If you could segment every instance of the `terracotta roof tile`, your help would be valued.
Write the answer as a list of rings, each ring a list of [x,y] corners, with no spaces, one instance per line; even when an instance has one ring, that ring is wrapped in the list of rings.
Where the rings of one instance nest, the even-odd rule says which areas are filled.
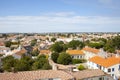
[[[96,54],[99,53],[99,50],[94,48],[86,47],[82,49],[85,51],[91,52]]]
[[[14,73],[0,73],[0,80],[34,80],[38,79],[36,80],[40,79],[53,78],[61,78],[61,80],[68,80],[73,79],[73,76],[63,71],[60,71],[56,70],[58,71],[54,70],[42,70],[38,71],[26,71]]]
[[[71,55],[80,55],[78,54],[83,55],[84,55],[83,51],[81,50],[67,50],[66,52],[70,54]]]
[[[27,51],[24,49],[21,50],[15,53],[18,55],[22,55],[26,53]]]
[[[50,52],[50,50],[40,50],[40,54],[49,54]]]
[[[104,72],[98,69],[92,69],[90,70],[86,70],[75,72],[70,73],[76,78],[76,80],[87,78],[94,77],[102,76],[105,75]],[[92,74],[91,75],[91,73],[92,73]]]
[[[89,61],[93,62],[100,65],[104,67],[109,67],[120,63],[120,57],[118,57],[118,58],[114,56],[113,57],[105,58],[107,59],[97,56],[90,58]]]

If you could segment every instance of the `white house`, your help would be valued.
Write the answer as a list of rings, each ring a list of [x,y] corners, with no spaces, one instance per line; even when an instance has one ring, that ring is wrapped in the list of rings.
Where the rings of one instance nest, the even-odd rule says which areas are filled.
[[[83,48],[83,52],[85,53],[85,59],[87,59],[88,61],[88,59],[93,57],[99,54],[97,53],[100,53],[100,50],[98,49],[88,47],[84,47],[86,48]]]
[[[0,54],[5,54],[10,51],[11,51],[10,48],[4,46],[0,46]]]
[[[85,55],[83,51],[81,50],[67,50],[66,52],[71,55],[72,58],[75,59],[84,59]]]
[[[13,57],[17,59],[22,59],[20,58],[24,55],[27,55],[27,51],[24,49],[21,50],[16,52],[17,53],[12,54]]]
[[[87,65],[88,63],[88,68],[93,69],[99,69],[110,75],[116,80],[118,80],[120,76],[120,57],[118,56],[114,56],[106,58],[104,58],[99,56],[95,56],[89,59]]]

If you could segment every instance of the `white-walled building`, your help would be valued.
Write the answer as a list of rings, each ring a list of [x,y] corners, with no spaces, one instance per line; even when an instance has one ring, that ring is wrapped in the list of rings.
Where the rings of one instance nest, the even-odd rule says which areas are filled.
[[[87,65],[88,63],[88,68],[93,69],[99,69],[110,75],[116,80],[118,80],[120,76],[120,57],[116,56],[109,57],[107,58],[103,58],[99,56],[95,56],[89,59]]]
[[[10,48],[4,46],[0,46],[0,54],[5,54],[10,51],[11,51]]]
[[[98,49],[88,47],[84,47],[86,48],[83,48],[83,52],[85,53],[85,59],[87,59],[87,60],[99,54],[100,52],[100,50]]]
[[[85,55],[83,51],[81,50],[67,50],[66,52],[71,55],[72,58],[75,59],[84,59]]]

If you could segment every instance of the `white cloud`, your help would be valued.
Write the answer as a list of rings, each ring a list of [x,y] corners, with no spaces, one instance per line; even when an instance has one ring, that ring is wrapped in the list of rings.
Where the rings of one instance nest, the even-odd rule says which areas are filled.
[[[94,16],[87,16],[71,15],[67,15],[69,14],[62,16],[64,15],[60,13],[60,15],[51,16],[51,15],[32,16],[12,16],[0,17],[0,32],[5,32],[3,31],[10,32],[15,31],[19,32],[23,31],[26,32],[30,31],[39,32],[39,30],[46,32],[55,31],[80,31],[78,30],[86,31],[84,30],[89,31],[94,30],[92,31],[101,30],[99,29],[103,30],[104,27],[108,27],[107,28],[107,29],[105,28],[105,30],[109,29],[116,30],[120,30],[120,29],[118,29],[120,24],[120,17],[110,17]],[[57,14],[59,14],[58,12]],[[112,29],[113,27],[114,29]],[[109,28],[110,27],[112,28]]]
[[[75,15],[75,12],[50,12],[48,13],[43,13],[43,15],[50,16],[70,16]]]

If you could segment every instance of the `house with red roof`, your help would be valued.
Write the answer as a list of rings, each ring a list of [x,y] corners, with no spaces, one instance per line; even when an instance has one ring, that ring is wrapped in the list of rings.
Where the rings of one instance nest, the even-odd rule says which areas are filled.
[[[104,58],[99,56],[95,56],[89,59],[87,65],[88,63],[88,68],[93,69],[99,69],[110,75],[116,80],[118,80],[120,76],[120,56],[117,55],[115,56]]]
[[[98,49],[93,48],[85,46],[87,47],[83,48],[83,52],[85,53],[85,59],[87,59],[88,61],[88,59],[93,57],[99,54],[100,52],[100,50]]]
[[[71,55],[72,58],[75,59],[84,59],[85,55],[83,51],[81,50],[67,50],[66,52]]]

